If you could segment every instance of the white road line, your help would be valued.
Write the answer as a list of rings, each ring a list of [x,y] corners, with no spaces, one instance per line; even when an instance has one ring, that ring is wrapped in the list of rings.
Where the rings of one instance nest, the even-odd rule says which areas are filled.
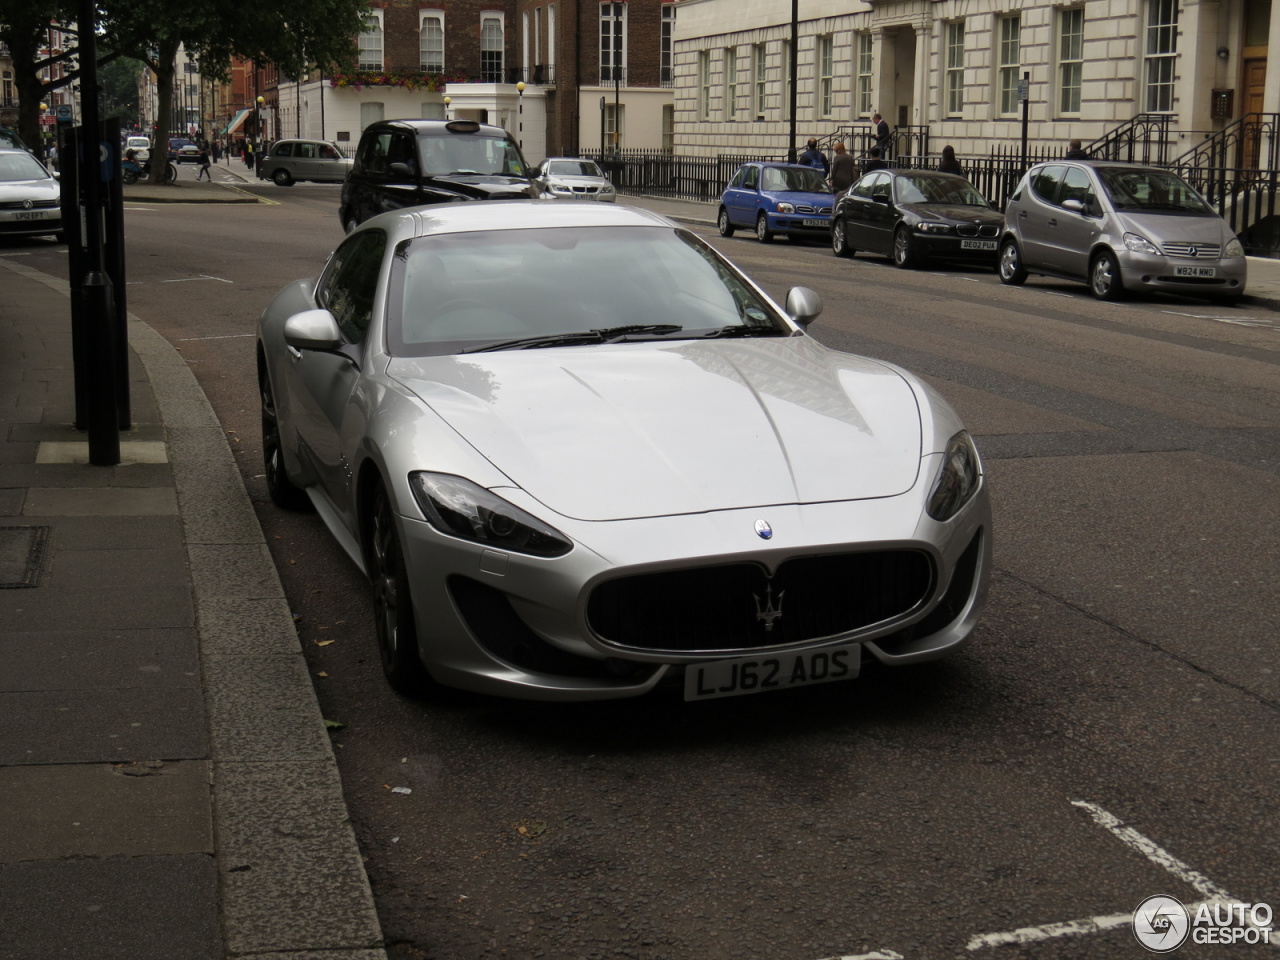
[[[226,283],[234,283],[234,281],[208,275],[199,275],[195,277],[171,279],[159,281],[163,283],[189,282],[203,279],[206,280],[215,280]]]
[[[878,950],[866,954],[827,958],[825,960],[905,960],[904,956],[892,950]]]
[[[1133,912],[1123,914],[1100,916],[1039,926],[1022,928],[1012,931],[980,935],[972,937],[965,948],[971,951],[1015,943],[1031,943],[1059,937],[1093,934],[1126,926],[1133,922]],[[1193,916],[1202,905],[1211,905],[1227,902],[1221,898],[1216,897],[1184,905]]]
[[[224,339],[245,338],[257,336],[255,334],[244,334],[240,335],[224,335],[189,338],[180,338],[178,342],[198,341]]]
[[[1096,823],[1109,831],[1126,845],[1147,857],[1152,862],[1166,870],[1192,887],[1204,897],[1213,900],[1230,900],[1234,899],[1224,890],[1212,881],[1175,857],[1158,845],[1121,821],[1112,814],[1095,804],[1081,800],[1073,800],[1072,805],[1088,811]]]

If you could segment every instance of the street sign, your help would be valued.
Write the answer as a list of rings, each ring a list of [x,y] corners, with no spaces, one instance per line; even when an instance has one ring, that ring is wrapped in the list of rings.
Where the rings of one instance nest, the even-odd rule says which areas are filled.
[[[55,109],[56,123],[70,123],[74,120],[72,104],[57,104]]]
[[[1025,78],[1018,80],[1018,100],[1025,103],[1028,99],[1028,95],[1029,81]]]

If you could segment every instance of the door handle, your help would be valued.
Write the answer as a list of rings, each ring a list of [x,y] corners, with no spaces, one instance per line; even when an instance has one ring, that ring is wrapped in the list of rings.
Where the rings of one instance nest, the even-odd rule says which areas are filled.
[[[1047,225],[1052,227],[1057,225],[1057,221],[1056,218],[1051,218],[1047,221]]]
[[[1027,219],[1028,215],[1027,210],[1022,210],[1019,214],[1019,219]]]

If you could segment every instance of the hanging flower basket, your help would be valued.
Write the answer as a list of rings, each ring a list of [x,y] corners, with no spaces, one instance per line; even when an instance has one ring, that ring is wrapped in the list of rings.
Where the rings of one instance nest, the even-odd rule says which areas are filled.
[[[401,87],[411,91],[422,90],[433,92],[444,91],[447,82],[456,82],[465,78],[437,73],[418,72],[414,73],[393,73],[374,71],[358,71],[351,73],[334,75],[329,78],[330,86],[336,88],[351,87],[359,90],[366,86]]]

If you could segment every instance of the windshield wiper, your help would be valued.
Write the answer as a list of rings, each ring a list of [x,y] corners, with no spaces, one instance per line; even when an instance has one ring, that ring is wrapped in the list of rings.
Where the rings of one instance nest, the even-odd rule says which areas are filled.
[[[565,333],[521,338],[497,342],[467,349],[462,353],[497,351],[511,349],[523,349],[544,347],[613,342],[633,334],[661,335],[682,331],[682,326],[671,324],[636,324]]]
[[[702,338],[721,338],[777,335],[783,333],[775,327],[767,324],[734,324],[711,330],[702,336]]]

